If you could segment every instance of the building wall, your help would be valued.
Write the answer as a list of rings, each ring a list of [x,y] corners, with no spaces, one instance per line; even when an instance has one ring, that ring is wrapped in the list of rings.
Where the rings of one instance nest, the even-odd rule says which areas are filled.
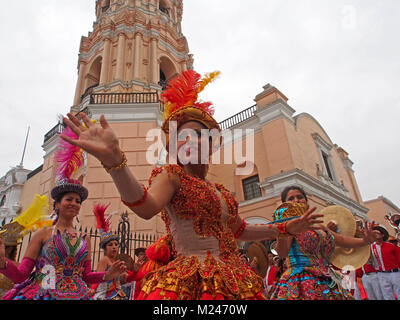
[[[388,201],[383,197],[379,197],[379,198],[371,200],[365,202],[365,206],[370,209],[368,216],[370,220],[382,225],[386,228],[391,236],[395,237],[396,233],[394,229],[385,218],[389,213],[396,214],[400,214],[400,209],[396,206]]]
[[[329,205],[336,204],[343,205],[344,200],[349,209],[365,219],[368,209],[364,207],[357,186],[347,153],[336,145],[332,141],[320,124],[309,114],[294,115],[295,111],[287,103],[288,99],[278,90],[270,85],[266,85],[263,92],[256,97],[258,109],[254,117],[234,126],[229,130],[246,129],[254,129],[254,135],[236,139],[233,144],[225,143],[221,151],[221,165],[210,165],[210,180],[222,183],[233,192],[240,205],[239,213],[246,219],[261,218],[270,221],[273,211],[281,204],[280,193],[289,184],[297,184],[303,187],[308,194],[310,206],[315,206],[320,210]],[[250,139],[254,139],[254,156],[247,159],[248,163],[254,163],[254,171],[244,176],[235,175],[235,170],[240,167],[243,163],[235,161],[231,164],[224,164],[224,153],[232,154],[234,149],[241,145],[242,150],[246,150],[245,145]],[[260,182],[261,198],[245,201],[242,181],[247,178],[258,174]],[[329,165],[333,175],[333,180],[328,178],[321,152],[321,147],[329,156]],[[294,177],[278,183],[273,181],[282,179],[286,175]],[[329,197],[325,195],[327,190],[331,193]]]

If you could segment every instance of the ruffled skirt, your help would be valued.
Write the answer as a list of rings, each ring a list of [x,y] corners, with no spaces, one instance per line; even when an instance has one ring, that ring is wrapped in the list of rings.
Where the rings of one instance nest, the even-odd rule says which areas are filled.
[[[141,293],[139,295],[138,300],[264,300],[262,279],[251,269],[244,264],[240,257],[234,255],[227,259],[223,260],[208,255],[202,264],[196,256],[188,257],[180,256],[169,264],[148,275],[144,281]]]
[[[288,270],[284,273],[274,289],[270,291],[269,299],[273,300],[352,300],[353,298],[350,292],[346,291],[333,281],[331,277],[323,274],[317,269],[312,267],[306,267],[303,272],[293,274],[291,270]]]

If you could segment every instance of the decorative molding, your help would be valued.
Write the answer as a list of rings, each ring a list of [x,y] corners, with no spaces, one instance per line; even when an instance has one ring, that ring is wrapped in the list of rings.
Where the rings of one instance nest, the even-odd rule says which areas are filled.
[[[326,184],[318,180],[304,172],[298,169],[294,169],[294,170],[270,177],[260,183],[260,187],[264,188],[266,196],[263,200],[279,197],[284,188],[291,185],[297,185],[303,187],[306,193],[310,195],[314,195],[330,203],[345,207],[352,211],[355,215],[363,219],[368,219],[367,216],[369,209],[360,204],[347,196],[342,192],[331,185]]]
[[[261,108],[256,111],[255,116],[259,118],[259,125],[261,126],[268,123],[278,119],[283,118],[287,119],[290,123],[295,124],[293,117],[295,110],[289,106],[286,102],[281,99],[279,99],[270,104],[265,107]]]
[[[163,122],[162,114],[160,110],[160,105],[155,103],[156,104],[124,104],[102,105],[88,105],[87,107],[92,116],[93,119],[99,120],[101,115],[104,114],[108,121],[112,123],[119,122],[148,122],[153,121],[157,123],[160,128]]]
[[[312,136],[316,144],[324,151],[329,155],[329,154],[333,147],[330,143],[326,142],[318,133],[313,133]]]
[[[56,134],[52,137],[42,145],[42,147],[45,153],[44,158],[48,157],[50,155],[56,151],[58,144],[59,140],[58,142],[59,136],[61,134]]]

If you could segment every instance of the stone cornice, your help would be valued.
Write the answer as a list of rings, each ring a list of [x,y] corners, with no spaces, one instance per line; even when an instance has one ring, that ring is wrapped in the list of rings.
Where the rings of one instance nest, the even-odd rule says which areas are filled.
[[[58,144],[59,134],[56,134],[52,137],[42,145],[42,147],[45,153],[44,158],[45,158],[51,154],[56,151]]]
[[[162,39],[159,31],[154,29],[147,30],[145,26],[138,24],[133,25],[135,26],[129,27],[124,24],[117,27],[116,30],[107,30],[102,32],[102,38],[112,38],[117,37],[119,33],[123,32],[127,34],[134,34],[138,32],[142,32],[143,36],[149,39],[154,38],[158,39],[158,44],[163,47],[169,52],[173,54],[176,58],[184,60],[189,60],[189,53],[182,53],[177,50],[181,49],[176,47]],[[79,55],[79,61],[89,59],[96,55],[99,50],[104,46],[104,40],[101,40],[95,43],[87,52],[81,52]]]
[[[318,145],[328,152],[332,150],[333,146],[329,143],[324,140],[318,133],[313,133],[312,136],[316,144]]]
[[[390,200],[383,196],[381,196],[376,199],[365,201],[364,202],[365,204],[381,200],[382,201],[393,208],[399,213],[400,213],[400,208],[396,205]]]
[[[266,195],[265,199],[270,199],[275,197],[279,197],[284,188],[290,185],[298,185],[304,188],[305,192],[310,195],[314,195],[330,203],[348,208],[354,214],[363,219],[367,219],[367,213],[370,210],[357,202],[326,184],[325,184],[304,172],[298,169],[294,169],[294,170],[270,177],[260,183],[260,187],[264,188]]]
[[[157,125],[161,127],[163,119],[159,104],[156,103],[152,104],[126,104],[100,105],[88,105],[87,107],[93,119],[99,120],[101,115],[104,115],[110,123],[129,122],[149,122],[153,121],[157,123]]]
[[[281,99],[279,99],[270,104],[265,107],[258,109],[255,114],[259,119],[260,123],[260,126],[273,121],[282,117],[288,120],[289,122],[294,124],[293,114],[295,113],[295,110],[289,106],[286,102]]]

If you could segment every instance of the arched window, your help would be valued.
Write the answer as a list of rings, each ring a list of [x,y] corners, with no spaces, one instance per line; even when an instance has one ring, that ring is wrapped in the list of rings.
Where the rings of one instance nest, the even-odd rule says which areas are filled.
[[[159,84],[162,88],[162,92],[163,91],[165,90],[167,86],[167,82],[166,77],[163,71],[160,68],[160,80]]]
[[[169,81],[177,76],[177,72],[176,68],[174,64],[168,57],[164,56],[163,55],[160,59],[160,80],[159,84],[162,88],[164,91]]]
[[[159,10],[168,16],[169,16],[169,9],[166,2],[161,0],[159,2]]]
[[[100,56],[93,62],[87,75],[86,76],[85,91],[82,96],[81,99],[82,100],[88,95],[92,93],[93,89],[99,85],[101,71],[102,65],[102,57]]]
[[[105,12],[109,9],[110,5],[110,0],[104,0],[103,3],[102,8],[102,12]]]

